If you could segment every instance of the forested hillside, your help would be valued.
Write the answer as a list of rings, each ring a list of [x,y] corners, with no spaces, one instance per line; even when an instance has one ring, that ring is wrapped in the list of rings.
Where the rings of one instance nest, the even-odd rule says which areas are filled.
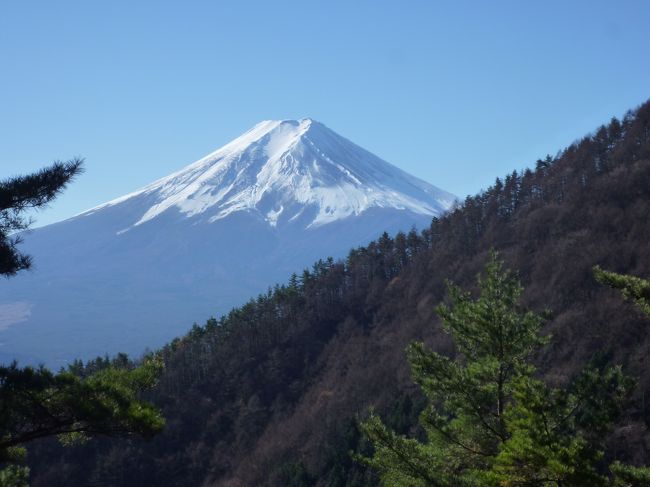
[[[368,450],[356,426],[372,406],[395,430],[413,433],[423,401],[410,378],[403,348],[413,339],[424,339],[436,352],[454,354],[450,338],[442,332],[433,307],[445,297],[445,278],[465,287],[471,286],[493,247],[511,268],[517,269],[525,288],[524,305],[539,311],[550,310],[544,333],[552,334],[551,343],[535,361],[550,383],[565,383],[598,351],[639,380],[627,413],[610,438],[609,457],[639,463],[650,460],[650,376],[645,361],[650,351],[649,322],[613,291],[595,282],[591,267],[650,277],[650,102],[550,157],[537,161],[535,168],[511,173],[480,194],[466,199],[460,206],[423,231],[384,237],[350,253],[345,262],[326,260],[218,320],[212,319],[161,349],[166,366],[160,382],[149,398],[162,409],[168,421],[165,431],[151,441],[98,440],[65,449],[48,440],[29,448],[34,486],[77,485],[186,485],[353,486],[376,485],[377,477],[350,459],[349,450]],[[103,365],[101,360],[88,365],[92,369]]]

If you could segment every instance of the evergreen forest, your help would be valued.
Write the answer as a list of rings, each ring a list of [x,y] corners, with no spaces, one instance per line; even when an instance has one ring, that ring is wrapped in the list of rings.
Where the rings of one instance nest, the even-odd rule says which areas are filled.
[[[444,217],[433,219],[430,227],[381,237],[363,247],[352,249],[344,261],[325,258],[224,316],[208,319],[154,353],[164,364],[154,387],[143,390],[141,398],[159,408],[166,422],[163,430],[150,439],[97,437],[65,446],[52,437],[30,442],[26,457],[32,486],[167,486],[190,485],[239,486],[346,486],[417,485],[416,481],[388,479],[379,467],[373,426],[423,442],[427,434],[419,418],[432,397],[412,373],[413,343],[451,361],[468,353],[448,330],[455,297],[448,294],[448,281],[475,297],[481,289],[476,279],[497,256],[522,285],[517,302],[537,317],[527,330],[535,335],[522,350],[529,355],[530,381],[558,391],[571,386],[590,365],[597,364],[601,371],[620,371],[622,389],[610,427],[603,433],[602,458],[593,459],[594,470],[569,485],[589,485],[607,475],[609,465],[647,465],[650,461],[650,319],[634,304],[623,299],[620,292],[598,281],[593,267],[642,278],[650,278],[650,105],[649,101],[555,154],[536,161],[531,167],[497,178],[493,185],[475,196],[468,197]],[[120,355],[71,364],[68,373],[80,378],[118,367],[133,369],[141,360]],[[538,482],[494,485],[552,485]]]

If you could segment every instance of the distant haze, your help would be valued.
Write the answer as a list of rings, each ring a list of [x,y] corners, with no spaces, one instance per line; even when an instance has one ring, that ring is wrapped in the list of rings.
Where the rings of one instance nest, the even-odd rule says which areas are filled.
[[[441,215],[455,203],[454,195],[410,175],[312,119],[261,122],[225,146],[194,163],[125,196],[107,202],[70,219],[38,229],[26,235],[23,250],[35,257],[34,269],[0,284],[0,311],[5,313],[0,324],[0,361],[45,362],[55,368],[76,359],[120,352],[138,355],[148,347],[155,348],[184,333],[193,324],[224,313],[278,283],[286,283],[293,272],[300,274],[318,259],[345,257],[351,248],[364,245],[385,231],[392,233],[428,227],[433,216]]]

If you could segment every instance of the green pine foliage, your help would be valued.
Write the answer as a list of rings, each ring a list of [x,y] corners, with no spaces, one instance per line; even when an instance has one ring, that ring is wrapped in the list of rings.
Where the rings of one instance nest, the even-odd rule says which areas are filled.
[[[50,166],[30,175],[13,177],[0,181],[0,275],[9,276],[15,275],[18,271],[29,268],[31,264],[31,257],[22,253],[16,248],[21,241],[21,237],[15,233],[25,230],[29,227],[31,220],[25,217],[24,213],[29,210],[41,208],[45,206],[60,194],[67,185],[74,177],[82,172],[83,159],[75,158],[65,162],[56,162]]]
[[[598,281],[611,287],[620,290],[624,297],[636,304],[641,311],[650,317],[650,281],[633,276],[620,274],[603,270],[598,266],[593,268],[595,276]]]
[[[67,445],[83,442],[90,437],[99,435],[115,437],[136,435],[148,438],[161,431],[165,422],[159,410],[148,402],[141,399],[141,394],[155,385],[163,364],[158,357],[148,357],[138,366],[121,367],[111,361],[103,369],[79,375],[74,373],[73,366],[67,371],[54,373],[45,368],[19,367],[14,363],[8,366],[0,366],[0,464],[8,467],[0,474],[13,478],[21,471],[27,476],[27,471],[18,465],[24,460],[26,444],[40,438],[57,436],[62,444]],[[1,485],[15,485],[7,481]]]
[[[650,486],[650,468],[644,467],[634,467],[620,463],[622,462],[615,461],[610,467],[611,472],[614,474],[613,485],[615,487],[645,487]]]
[[[16,465],[10,465],[0,471],[0,487],[29,487],[29,468],[27,467]]]
[[[57,436],[62,444],[79,443],[92,436],[125,436],[138,435],[148,439],[164,427],[164,419],[156,408],[141,398],[141,394],[155,385],[162,369],[162,362],[159,356],[149,356],[136,366],[122,353],[114,360],[94,361],[86,366],[76,361],[68,370],[54,373],[43,367],[19,367],[15,362],[7,366],[0,366],[0,486],[22,486],[28,484],[29,468],[20,465],[25,459],[25,444],[44,437]],[[22,238],[14,233],[27,229],[32,221],[23,215],[26,211],[43,207],[53,200],[82,169],[82,159],[74,159],[67,162],[56,162],[51,166],[29,175],[10,178],[0,182],[0,276],[10,277],[31,266],[31,257],[20,252],[17,247]]]
[[[430,402],[420,416],[420,424],[425,433],[425,442],[399,435],[384,425],[380,418],[374,414],[360,426],[375,447],[374,455],[358,459],[379,472],[384,486],[595,486],[620,485],[646,485],[637,481],[647,475],[647,469],[636,469],[617,463],[612,466],[613,480],[603,467],[605,441],[632,388],[632,381],[624,375],[620,367],[609,367],[595,359],[568,387],[551,387],[538,378],[530,359],[550,338],[539,335],[544,318],[518,305],[523,290],[514,274],[506,270],[493,251],[484,275],[478,279],[479,294],[477,298],[453,285],[448,284],[450,304],[437,307],[445,331],[454,339],[457,357],[453,359],[429,350],[421,343],[414,343],[406,350],[413,377]],[[637,479],[628,484],[625,479]]]
[[[56,374],[44,368],[19,367],[14,363],[8,366],[0,366],[0,429],[2,433],[0,440],[0,455],[10,449],[44,436],[63,435],[68,439],[85,435],[104,434],[114,436],[137,434],[147,438],[161,430],[165,422],[153,406],[139,399],[138,393],[155,385],[161,366],[160,360],[150,357],[142,365],[130,369],[111,366],[82,378],[67,370]]]
[[[553,315],[543,327],[554,339],[535,355],[536,375],[556,387],[581,374],[583,367],[599,349],[639,380],[629,404],[609,438],[601,475],[613,459],[644,465],[649,457],[650,381],[646,358],[650,352],[647,320],[633,309],[617,309],[619,299],[593,279],[592,266],[650,276],[650,219],[650,102],[614,120],[556,154],[497,180],[491,187],[471,197],[421,231],[378,240],[351,252],[345,262],[322,262],[221,318],[211,320],[163,348],[165,367],[157,386],[145,396],[165,412],[166,430],[148,443],[97,438],[87,444],[66,448],[48,439],[31,444],[28,459],[33,487],[80,485],[154,485],[159,486],[232,484],[282,486],[285,464],[302,464],[310,479],[321,485],[344,487],[377,486],[375,472],[348,457],[349,450],[371,457],[368,442],[349,433],[354,420],[373,406],[390,432],[425,442],[425,433],[416,420],[426,401],[410,378],[403,350],[414,339],[424,340],[444,356],[452,356],[451,340],[433,319],[433,304],[444,299],[444,276],[465,287],[472,283],[490,248],[497,248],[526,285],[521,303],[533,309],[553,308]]]
[[[614,422],[619,416],[625,400],[632,387],[632,381],[624,375],[619,367],[601,367],[591,366],[586,369],[569,388],[550,388],[542,381],[529,376],[521,376],[513,391],[513,395],[506,417],[508,436],[501,446],[491,470],[486,475],[490,485],[508,486],[531,485],[558,486],[609,486],[609,480],[602,468],[606,438]]]

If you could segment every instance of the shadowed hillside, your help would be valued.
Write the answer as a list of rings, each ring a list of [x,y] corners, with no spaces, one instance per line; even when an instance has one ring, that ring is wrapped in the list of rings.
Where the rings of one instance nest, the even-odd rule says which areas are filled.
[[[412,430],[422,401],[409,375],[403,349],[413,339],[425,339],[436,351],[454,354],[450,340],[440,329],[433,307],[444,298],[444,280],[448,278],[463,286],[471,286],[492,248],[497,249],[510,267],[518,270],[525,288],[525,306],[551,312],[545,331],[554,337],[537,361],[549,382],[565,382],[598,351],[640,380],[626,416],[610,438],[609,456],[638,463],[649,459],[650,377],[645,362],[650,350],[649,323],[615,292],[596,283],[591,270],[595,264],[614,271],[650,277],[650,102],[620,120],[614,120],[553,157],[537,161],[535,169],[511,173],[480,194],[470,198],[422,232],[383,237],[350,253],[345,263],[326,260],[218,320],[213,319],[161,349],[167,366],[159,385],[150,397],[168,418],[166,431],[149,443],[100,440],[67,450],[45,441],[30,450],[33,486],[74,485],[290,485],[357,486],[377,484],[375,477],[350,459],[348,451],[367,449],[355,425],[372,405],[399,432]],[[101,367],[101,360],[88,366]]]

